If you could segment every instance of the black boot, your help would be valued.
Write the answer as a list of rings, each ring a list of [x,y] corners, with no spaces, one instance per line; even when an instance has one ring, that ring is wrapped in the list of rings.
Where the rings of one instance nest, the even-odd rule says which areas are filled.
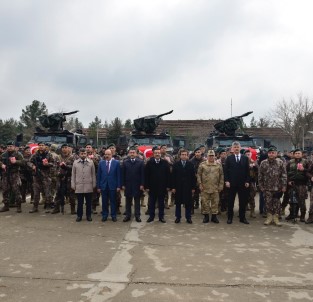
[[[211,221],[215,223],[219,223],[219,221],[216,214],[212,214]]]
[[[203,223],[209,223],[209,215],[208,214],[204,214]]]
[[[8,204],[5,204],[0,210],[0,212],[4,212],[9,211],[9,207]]]

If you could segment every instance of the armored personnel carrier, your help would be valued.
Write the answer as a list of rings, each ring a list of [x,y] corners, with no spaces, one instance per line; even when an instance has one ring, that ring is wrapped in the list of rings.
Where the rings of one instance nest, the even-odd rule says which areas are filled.
[[[252,158],[255,160],[257,156],[258,150],[254,138],[244,133],[244,130],[242,126],[242,118],[247,116],[254,112],[251,111],[239,116],[232,117],[217,123],[214,126],[215,130],[211,132],[207,140],[207,145],[209,149],[213,149],[217,150],[222,148],[226,149],[230,147],[234,141],[238,141],[243,149],[250,149],[252,154]]]
[[[28,143],[33,153],[35,152],[38,146],[38,142],[41,142],[53,144],[59,149],[62,144],[66,143],[74,146],[75,147],[84,147],[87,143],[87,138],[82,132],[82,130],[78,129],[71,131],[64,129],[63,124],[66,120],[66,116],[74,114],[79,110],[71,112],[65,113],[55,113],[47,115],[42,115],[38,118],[40,123],[41,127],[36,127],[36,131],[31,139]]]
[[[168,133],[164,132],[157,133],[156,130],[163,116],[171,114],[173,110],[159,115],[151,115],[135,119],[133,122],[134,128],[129,136],[122,136],[119,138],[117,146],[120,151],[125,152],[127,148],[136,144],[140,145],[139,146],[139,150],[144,154],[151,150],[153,146],[167,145],[167,150],[170,154],[173,150],[173,145],[171,137]]]

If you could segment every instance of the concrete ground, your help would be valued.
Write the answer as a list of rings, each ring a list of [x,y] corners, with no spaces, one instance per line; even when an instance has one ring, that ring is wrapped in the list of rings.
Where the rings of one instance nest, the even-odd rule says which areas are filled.
[[[220,217],[220,224],[203,224],[200,210],[196,210],[192,225],[187,224],[183,218],[181,224],[174,224],[174,209],[166,210],[166,225],[156,221],[150,224],[146,223],[147,216],[142,215],[143,222],[122,222],[123,215],[118,217],[118,222],[114,223],[110,220],[102,224],[100,214],[93,216],[93,221],[76,223],[68,208],[65,215],[58,214],[54,215],[44,213],[42,207],[40,213],[28,214],[31,204],[23,204],[23,213],[17,214],[13,208],[8,212],[0,213],[0,301],[65,302],[90,301],[94,302],[115,301],[288,301],[313,301],[313,225],[307,225],[299,222],[295,224],[283,222],[283,227],[264,226],[262,217],[248,219],[251,225],[243,225],[235,218],[233,225],[227,225],[225,214]]]

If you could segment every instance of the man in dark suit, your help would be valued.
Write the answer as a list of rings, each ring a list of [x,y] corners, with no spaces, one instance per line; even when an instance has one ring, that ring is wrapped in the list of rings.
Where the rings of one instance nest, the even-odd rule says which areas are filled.
[[[156,202],[158,202],[159,214],[159,221],[165,224],[164,213],[164,201],[166,192],[170,189],[170,167],[167,161],[161,158],[161,153],[159,148],[155,148],[153,152],[153,157],[147,163],[145,167],[145,188],[148,193],[149,191],[149,217],[147,222],[152,222],[155,217],[155,210]]]
[[[228,210],[228,218],[227,223],[231,225],[233,218],[233,211],[235,198],[237,193],[239,198],[239,214],[240,222],[245,224],[249,224],[245,217],[245,213],[248,196],[249,180],[250,182],[249,173],[249,158],[239,153],[241,148],[241,147],[239,142],[233,142],[232,146],[232,150],[234,153],[228,156],[225,162],[225,171],[224,169],[225,177],[225,184],[228,189],[229,187]]]
[[[123,162],[122,173],[122,188],[124,191],[126,199],[126,215],[123,221],[126,222],[131,219],[131,209],[132,201],[134,198],[135,210],[135,218],[137,222],[141,222],[140,213],[140,199],[142,192],[144,189],[144,163],[137,155],[137,149],[133,147],[129,149],[128,155],[129,157]]]
[[[176,194],[175,197],[175,202],[176,206],[175,213],[176,218],[175,223],[180,223],[181,217],[181,205],[184,204],[185,206],[185,216],[187,223],[192,224],[191,215],[191,210],[193,205],[193,201],[192,196],[195,191],[196,187],[196,178],[194,166],[188,159],[188,151],[183,148],[180,152],[180,160],[174,163],[172,173],[172,178],[171,184],[172,192]]]
[[[121,184],[121,176],[120,165],[119,161],[112,158],[112,153],[110,149],[105,150],[105,160],[101,160],[99,164],[97,175],[97,188],[98,192],[102,194],[102,221],[105,222],[108,216],[108,200],[110,200],[111,213],[112,221],[115,222],[117,221],[116,217],[117,211],[116,204],[117,206],[116,197],[117,192],[120,192]]]

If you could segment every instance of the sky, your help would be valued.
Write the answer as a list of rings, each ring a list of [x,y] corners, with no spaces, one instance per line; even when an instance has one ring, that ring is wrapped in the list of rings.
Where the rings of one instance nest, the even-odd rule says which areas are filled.
[[[49,113],[80,110],[75,116],[86,126],[97,116],[104,122],[119,117],[123,120],[175,110],[167,119],[219,119],[254,111],[253,116],[257,118],[265,116],[279,100],[294,98],[300,93],[312,99],[313,95],[312,74],[313,54],[313,1],[309,0],[148,0],[53,0],[0,0],[0,119],[19,118],[23,109],[35,99],[47,104]]]

